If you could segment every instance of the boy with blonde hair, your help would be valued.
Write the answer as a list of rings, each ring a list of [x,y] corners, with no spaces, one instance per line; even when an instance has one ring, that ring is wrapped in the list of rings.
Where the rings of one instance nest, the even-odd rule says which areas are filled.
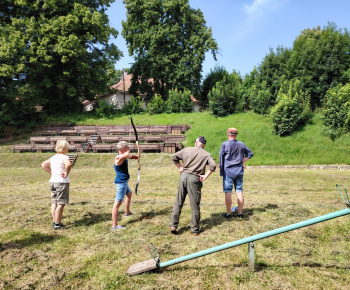
[[[134,155],[130,153],[127,142],[125,141],[120,141],[117,145],[118,153],[115,158],[114,164],[114,168],[116,173],[116,177],[114,182],[116,187],[116,191],[115,202],[112,209],[112,230],[121,230],[126,228],[118,225],[118,220],[119,208],[123,201],[126,196],[125,207],[125,217],[133,214],[130,210],[130,205],[132,193],[128,185],[130,177],[128,170],[128,159],[138,159],[140,155]]]
[[[45,161],[41,164],[42,168],[52,176],[49,181],[50,185],[51,197],[52,200],[51,213],[53,221],[53,230],[60,230],[66,228],[61,222],[64,206],[69,203],[69,175],[72,165],[68,156],[66,155],[69,147],[69,143],[65,140],[58,140],[56,144],[56,150],[57,154],[53,156],[49,159]]]

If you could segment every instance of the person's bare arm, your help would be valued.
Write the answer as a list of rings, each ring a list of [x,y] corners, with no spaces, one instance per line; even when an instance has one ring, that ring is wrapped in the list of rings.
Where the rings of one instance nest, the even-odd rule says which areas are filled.
[[[51,174],[50,161],[50,159],[48,159],[42,163],[41,166],[44,170],[50,174]]]
[[[65,178],[69,175],[72,165],[70,160],[69,159],[65,159],[64,162],[65,168],[66,170],[67,171],[62,173],[62,177]]]
[[[123,163],[124,159],[128,158],[130,154],[130,151],[128,150],[124,152],[125,153],[120,154],[115,157],[115,165],[117,166]]]

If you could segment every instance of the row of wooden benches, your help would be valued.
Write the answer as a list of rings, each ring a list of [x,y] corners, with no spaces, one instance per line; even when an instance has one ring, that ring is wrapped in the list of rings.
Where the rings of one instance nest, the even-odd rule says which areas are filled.
[[[174,153],[177,151],[182,149],[182,143],[167,142],[162,143],[143,143],[139,144],[141,152],[153,152],[158,153],[162,152],[167,153]],[[13,150],[15,153],[30,152],[55,152],[55,144],[15,144]],[[116,144],[94,144],[89,146],[88,151],[96,153],[105,152],[117,152]],[[79,151],[81,144],[69,144],[69,152],[75,152]],[[136,144],[130,143],[129,147],[132,152],[136,152],[137,150]]]
[[[134,134],[133,128],[129,125],[117,125],[115,126],[84,126],[62,127],[45,127],[41,129],[39,134],[42,136],[54,136],[58,135],[67,136],[86,136],[98,134],[101,135],[109,134],[107,135],[125,135]],[[140,126],[135,126],[139,135],[146,134],[181,134],[185,133],[188,129],[187,125],[138,125]]]
[[[73,145],[76,144],[85,143],[89,141],[90,136],[31,136],[29,142],[31,145],[38,144],[49,144],[54,145],[59,140],[63,139]],[[171,142],[180,143],[185,141],[185,135],[139,135],[139,143],[152,143]],[[116,143],[120,141],[125,141],[129,143],[131,142],[136,143],[136,136],[106,135],[100,135],[97,141],[104,144],[109,143]]]

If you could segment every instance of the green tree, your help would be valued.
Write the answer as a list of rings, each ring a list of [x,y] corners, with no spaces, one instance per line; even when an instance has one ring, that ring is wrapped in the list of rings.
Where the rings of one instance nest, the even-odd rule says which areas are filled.
[[[78,0],[74,1],[62,0],[37,0],[33,1],[25,0],[20,1],[8,0],[2,3],[0,14],[0,110],[11,108],[21,112],[33,113],[35,105],[45,105],[44,110],[50,113],[73,111],[80,107],[81,101],[85,98],[89,99],[108,90],[107,84],[115,72],[114,64],[119,58],[121,53],[114,44],[109,44],[110,36],[117,37],[118,32],[109,26],[109,21],[105,11],[113,0],[100,0],[88,1]]]
[[[269,89],[272,100],[274,101],[276,98],[281,85],[285,81],[283,80],[289,79],[289,73],[288,64],[291,54],[291,50],[287,48],[282,47],[278,47],[275,52],[271,47],[269,54],[266,55],[261,63],[258,68],[258,73],[255,77],[255,84],[258,90],[258,91],[263,90]]]
[[[350,45],[350,36],[347,30],[338,29],[334,23],[330,23],[322,29],[318,26],[317,28],[303,30],[294,42],[292,55],[289,61],[289,69],[291,74],[291,78],[298,78],[301,82],[302,87],[311,97],[312,106],[321,105],[324,100],[325,95],[329,88],[331,88],[344,81],[344,74],[350,67],[350,55],[349,51]]]
[[[227,79],[229,75],[229,72],[222,66],[215,66],[213,70],[211,69],[210,71],[205,77],[202,83],[200,96],[199,98],[201,105],[202,108],[206,108],[208,105],[208,95],[211,90],[215,85],[217,82],[222,80],[226,77]]]
[[[226,78],[226,77],[221,81],[217,82],[210,92],[208,96],[209,100],[209,107],[214,115],[219,117],[229,115],[243,110],[242,95],[242,77],[235,71]]]
[[[150,95],[159,94],[166,99],[170,90],[177,89],[182,91],[188,88],[193,94],[198,95],[200,88],[202,65],[207,51],[211,51],[215,59],[218,48],[216,42],[212,37],[212,30],[206,26],[202,11],[191,8],[188,0],[123,0],[127,10],[127,20],[122,22],[123,29],[122,34],[127,42],[129,55],[134,57],[134,62],[130,70],[133,75],[132,88],[133,92],[139,91]],[[147,82],[152,78],[153,82]]]

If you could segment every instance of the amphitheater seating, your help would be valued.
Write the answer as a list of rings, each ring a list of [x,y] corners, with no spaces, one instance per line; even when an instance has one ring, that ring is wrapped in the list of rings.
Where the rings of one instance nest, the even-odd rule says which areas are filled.
[[[114,126],[80,126],[68,127],[64,126],[58,127],[46,127],[41,130],[37,136],[32,136],[27,144],[15,144],[13,150],[15,152],[55,152],[55,145],[57,141],[63,139],[69,142],[69,152],[117,152],[116,145],[119,141],[125,141],[129,143],[129,147],[132,152],[136,152],[137,148],[135,143],[136,139],[133,128],[129,125],[118,125]],[[185,140],[185,133],[189,128],[185,125],[144,125],[136,127],[139,139],[140,152],[159,152],[172,153],[182,149],[182,144]],[[76,160],[76,158],[72,156],[72,160]]]

